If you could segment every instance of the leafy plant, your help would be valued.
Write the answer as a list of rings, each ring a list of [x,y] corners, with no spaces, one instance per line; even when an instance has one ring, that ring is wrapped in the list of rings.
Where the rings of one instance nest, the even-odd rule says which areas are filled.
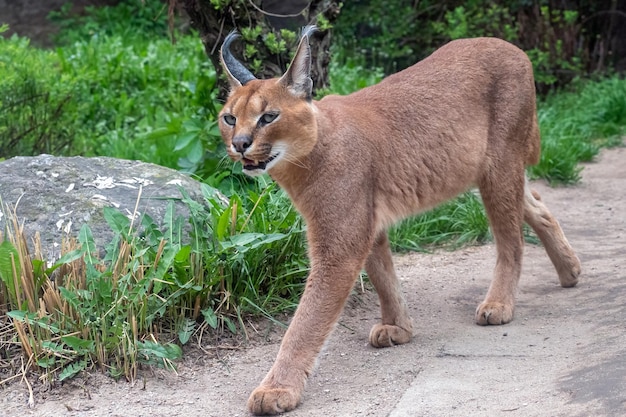
[[[161,229],[149,216],[143,216],[138,224],[113,208],[104,208],[104,218],[117,237],[106,246],[104,259],[99,259],[91,230],[84,224],[76,239],[64,242],[62,249],[63,256],[48,268],[38,249],[31,262],[17,218],[9,212],[10,228],[0,244],[0,275],[3,283],[2,296],[12,310],[8,312],[25,356],[34,358],[33,366],[49,377],[64,380],[94,366],[106,370],[113,376],[134,380],[140,363],[172,368],[182,352],[178,344],[186,344],[198,329],[200,319],[204,319],[210,327],[235,332],[242,313],[248,311],[270,315],[294,305],[307,269],[303,260],[305,251],[301,224],[289,201],[275,185],[264,182],[250,188],[246,198],[233,195],[229,199],[213,187],[203,185],[204,202],[194,201],[181,189],[182,199],[189,207],[191,216],[189,220],[175,214],[173,202],[168,205]]]
[[[530,168],[531,176],[544,178],[554,183],[574,183],[578,181],[580,172],[579,162],[591,161],[602,147],[619,145],[626,130],[626,81],[617,77],[599,81],[577,81],[571,91],[551,95],[539,103],[538,116],[542,137],[542,152],[539,164]]]
[[[104,37],[112,35],[139,37],[145,40],[152,39],[167,38],[169,34],[167,4],[157,1],[133,0],[121,0],[113,7],[106,7],[86,6],[84,14],[76,15],[72,13],[72,4],[68,2],[62,6],[60,10],[50,12],[48,19],[56,24],[59,30],[55,40],[58,45],[70,45],[76,42],[85,41],[92,37]]]

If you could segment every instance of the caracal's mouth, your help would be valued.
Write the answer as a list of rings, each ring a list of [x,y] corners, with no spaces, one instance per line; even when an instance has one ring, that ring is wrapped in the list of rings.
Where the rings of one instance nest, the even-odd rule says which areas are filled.
[[[270,163],[278,157],[280,153],[278,151],[276,154],[270,155],[268,159],[262,161],[258,160],[254,160],[246,158],[245,157],[241,159],[244,171],[265,171]]]

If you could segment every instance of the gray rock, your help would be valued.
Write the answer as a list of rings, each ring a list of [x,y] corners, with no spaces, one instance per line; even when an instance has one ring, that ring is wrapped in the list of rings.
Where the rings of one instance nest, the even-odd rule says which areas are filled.
[[[84,223],[90,226],[98,249],[102,250],[113,238],[113,233],[103,217],[103,207],[114,207],[131,219],[137,205],[137,215],[148,214],[157,224],[161,224],[169,201],[174,200],[176,204],[176,215],[188,216],[189,212],[185,204],[179,201],[182,196],[179,187],[184,188],[193,200],[202,201],[202,196],[200,183],[175,170],[148,163],[104,157],[87,158],[83,157],[55,157],[48,154],[34,157],[15,157],[0,163],[0,196],[3,211],[15,207],[19,221],[24,223],[27,239],[31,240],[36,232],[40,233],[43,253],[49,260],[58,258],[63,235],[76,236]],[[0,212],[0,231],[5,229],[7,217]],[[135,220],[135,224],[139,225],[139,220]]]

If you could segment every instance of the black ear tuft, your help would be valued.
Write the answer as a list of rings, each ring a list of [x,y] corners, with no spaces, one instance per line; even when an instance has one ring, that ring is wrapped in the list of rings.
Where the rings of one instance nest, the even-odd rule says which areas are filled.
[[[301,39],[296,53],[286,73],[281,78],[280,82],[289,88],[293,94],[311,101],[313,84],[310,74],[311,70],[311,52],[309,42],[309,37],[318,29],[314,24],[303,28],[301,34]]]

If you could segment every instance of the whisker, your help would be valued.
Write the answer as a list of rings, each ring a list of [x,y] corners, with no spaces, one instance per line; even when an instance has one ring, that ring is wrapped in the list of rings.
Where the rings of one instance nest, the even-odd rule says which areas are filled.
[[[309,165],[303,162],[297,158],[292,156],[287,153],[285,153],[283,157],[286,160],[291,163],[299,167],[304,169],[309,170],[311,169]]]

